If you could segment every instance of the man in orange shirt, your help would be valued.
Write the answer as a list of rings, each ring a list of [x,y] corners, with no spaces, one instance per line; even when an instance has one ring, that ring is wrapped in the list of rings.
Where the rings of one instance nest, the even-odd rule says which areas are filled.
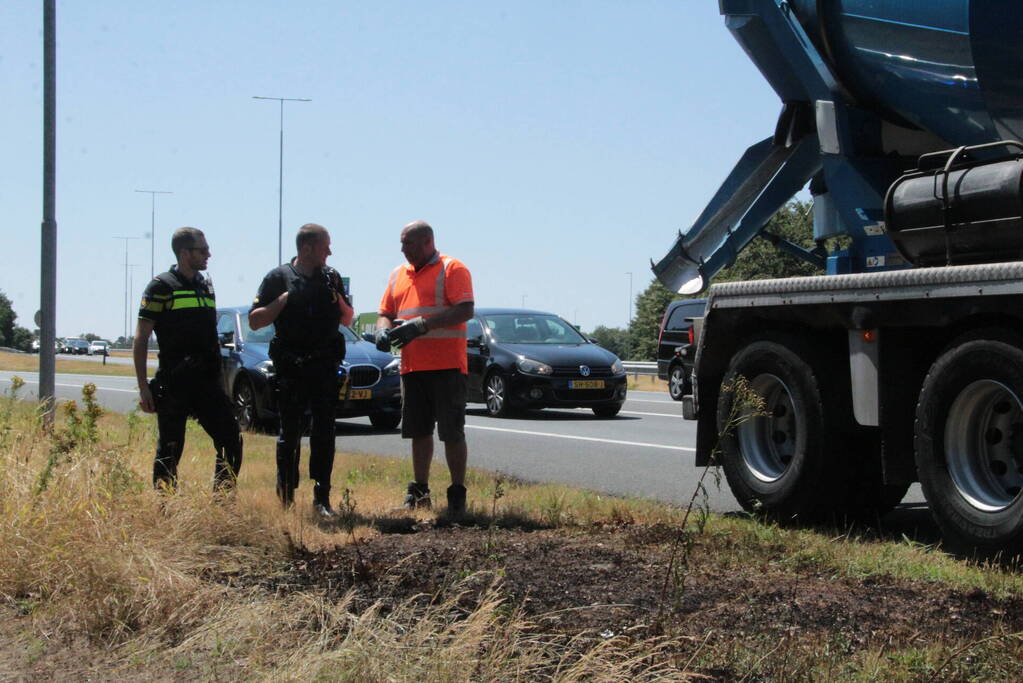
[[[429,476],[434,447],[433,432],[436,422],[438,435],[445,446],[445,454],[452,482],[447,491],[448,511],[454,515],[465,512],[466,492],[464,484],[467,456],[464,427],[467,363],[465,322],[474,316],[474,301],[470,271],[460,261],[439,253],[435,248],[433,230],[425,221],[415,221],[405,226],[401,233],[401,249],[408,262],[397,267],[392,273],[380,303],[377,327],[377,347],[386,350],[393,344],[401,348],[402,410],[402,437],[412,439],[412,456],[415,481],[408,484],[405,505],[410,508],[431,506]],[[395,319],[403,319],[403,323],[394,328]]]

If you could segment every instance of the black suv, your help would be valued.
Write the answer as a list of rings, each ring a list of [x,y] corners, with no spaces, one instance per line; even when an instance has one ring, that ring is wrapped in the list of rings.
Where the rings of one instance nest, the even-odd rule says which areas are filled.
[[[690,335],[693,326],[692,319],[703,317],[705,313],[706,299],[691,299],[671,302],[665,312],[660,325],[657,354],[658,377],[668,381],[668,387],[671,398],[677,401],[681,400],[683,395],[691,393],[691,376],[696,348]]]

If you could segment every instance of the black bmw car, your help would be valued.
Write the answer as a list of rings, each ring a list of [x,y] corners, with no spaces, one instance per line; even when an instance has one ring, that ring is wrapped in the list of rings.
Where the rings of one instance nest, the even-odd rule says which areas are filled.
[[[244,430],[275,421],[277,417],[276,399],[271,382],[274,375],[273,363],[268,356],[269,343],[274,334],[273,324],[254,332],[248,327],[248,307],[231,307],[217,309],[217,328],[220,339],[222,365],[226,391],[231,398],[240,427]],[[395,429],[401,421],[400,369],[399,360],[389,353],[378,351],[374,345],[361,340],[348,328],[341,327],[346,343],[346,357],[339,371],[341,385],[337,410],[337,418],[368,416],[373,426],[380,429]]]
[[[476,308],[475,317],[467,322],[468,366],[468,401],[485,403],[490,415],[506,416],[520,409],[552,407],[588,407],[599,417],[612,417],[618,413],[626,398],[627,380],[623,365],[615,355],[588,340],[572,325],[554,314],[531,310]]]

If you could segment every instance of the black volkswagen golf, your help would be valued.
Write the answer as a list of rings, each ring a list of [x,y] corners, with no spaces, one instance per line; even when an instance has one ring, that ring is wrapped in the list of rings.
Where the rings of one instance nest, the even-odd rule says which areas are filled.
[[[467,322],[468,366],[468,401],[485,403],[490,415],[505,416],[522,409],[552,407],[588,407],[599,417],[614,417],[626,399],[627,379],[623,365],[615,355],[585,338],[575,327],[554,314],[531,310],[476,308],[475,317]]]

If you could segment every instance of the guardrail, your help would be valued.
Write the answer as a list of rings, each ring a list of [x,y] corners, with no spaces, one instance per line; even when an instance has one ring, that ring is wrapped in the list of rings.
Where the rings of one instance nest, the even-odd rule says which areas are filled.
[[[628,374],[632,374],[636,376],[641,375],[657,375],[657,364],[655,361],[651,362],[633,361],[623,361],[623,366]]]

